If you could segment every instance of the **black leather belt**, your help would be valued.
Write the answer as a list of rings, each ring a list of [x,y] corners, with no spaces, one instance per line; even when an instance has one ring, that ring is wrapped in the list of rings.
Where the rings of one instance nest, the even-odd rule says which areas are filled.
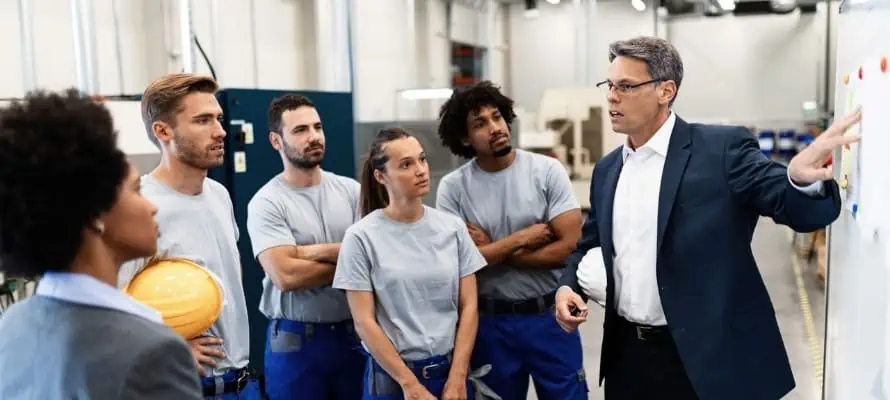
[[[410,361],[405,361],[407,367],[415,373],[415,375],[424,379],[446,379],[450,371],[451,359],[451,354],[449,353],[446,360],[439,363],[423,365],[418,365],[414,362]]]
[[[203,385],[202,389],[204,397],[208,397],[217,396],[230,393],[238,393],[246,387],[249,381],[251,375],[246,368],[238,369],[238,377],[234,380],[224,382],[221,389],[215,385]]]
[[[640,324],[629,321],[621,317],[618,317],[619,322],[618,326],[625,336],[629,336],[637,340],[646,341],[657,341],[670,340],[672,337],[668,326],[653,326]]]
[[[542,313],[553,307],[555,300],[555,291],[539,297],[521,300],[515,300],[492,299],[480,298],[478,302],[479,312],[486,314],[501,314],[530,315]]]

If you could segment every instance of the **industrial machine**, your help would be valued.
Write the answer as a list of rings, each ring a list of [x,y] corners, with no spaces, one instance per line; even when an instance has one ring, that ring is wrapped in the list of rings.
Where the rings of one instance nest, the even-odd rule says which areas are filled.
[[[585,210],[589,208],[589,187],[594,163],[610,151],[623,144],[624,136],[613,132],[608,116],[608,105],[605,97],[598,88],[567,88],[565,89],[551,89],[544,92],[537,112],[517,110],[519,125],[518,137],[519,147],[551,155],[560,160],[566,167],[572,180],[575,196]]]

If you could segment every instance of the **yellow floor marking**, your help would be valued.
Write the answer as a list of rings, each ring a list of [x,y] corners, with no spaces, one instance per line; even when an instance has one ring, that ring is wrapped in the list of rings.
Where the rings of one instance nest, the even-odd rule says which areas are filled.
[[[818,337],[811,306],[804,282],[803,274],[800,261],[796,253],[792,249],[791,260],[792,268],[794,275],[802,313],[804,320],[805,329],[808,343],[810,350],[812,363],[816,378],[817,387],[821,390],[823,382],[823,348]],[[793,244],[794,233],[789,230]]]

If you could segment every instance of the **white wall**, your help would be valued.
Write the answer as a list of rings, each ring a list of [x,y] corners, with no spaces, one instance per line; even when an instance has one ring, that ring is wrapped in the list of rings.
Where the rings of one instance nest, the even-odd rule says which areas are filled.
[[[319,17],[315,0],[255,0],[255,25],[250,22],[250,2],[217,0],[214,26],[213,0],[192,0],[194,30],[214,65],[220,84],[225,87],[288,89],[320,89],[325,57],[333,57],[329,37],[319,38],[325,24],[315,24]],[[393,120],[397,106],[402,119],[433,118],[440,102],[396,102],[395,90],[411,88],[442,87],[450,85],[449,40],[446,36],[446,8],[444,0],[415,0],[412,21],[417,34],[409,41],[409,9],[407,0],[353,0],[353,51],[358,120]],[[99,92],[103,94],[140,93],[151,79],[168,72],[181,70],[177,2],[172,0],[118,0],[124,84],[119,84],[114,39],[112,0],[93,0],[93,18],[96,29]],[[76,85],[70,0],[31,0],[38,87],[57,90]],[[8,40],[0,41],[0,51],[11,56],[0,67],[0,97],[21,97],[23,92],[18,1],[0,1],[0,35]],[[485,18],[479,11],[457,4],[452,13],[451,31],[456,39],[470,44],[485,45],[488,41]],[[506,13],[500,10],[495,19],[491,78],[501,82],[506,75]],[[195,71],[209,74],[209,67],[195,50]]]
[[[524,4],[512,4],[510,12],[510,42],[512,46],[510,57],[510,66],[512,94],[518,105],[529,110],[537,110],[543,91],[550,88],[573,87],[578,86],[579,77],[585,77],[587,81],[594,83],[605,79],[608,66],[608,43],[618,39],[639,35],[653,35],[655,31],[654,17],[651,11],[637,12],[628,1],[596,2],[590,46],[586,55],[576,50],[576,24],[578,11],[571,1],[564,1],[557,6],[541,1],[538,6],[540,12],[537,18],[531,19],[524,17]],[[577,58],[590,56],[590,63],[581,63]],[[584,65],[591,65],[588,71],[576,71]]]
[[[668,38],[682,55],[686,74],[675,107],[679,114],[689,119],[708,121],[726,121],[733,123],[780,129],[785,127],[802,129],[802,103],[806,101],[821,101],[823,97],[825,58],[825,12],[820,11],[813,14],[792,13],[785,15],[777,15],[684,19],[672,21],[668,29]],[[835,61],[833,54],[828,63],[832,67]]]
[[[248,1],[218,1],[218,38],[211,29],[211,0],[192,0],[194,29],[206,52],[214,64],[221,84],[227,87],[251,87],[288,89],[311,88],[315,84],[308,79],[306,50],[304,44],[308,34],[300,29],[304,25],[306,1],[264,0],[256,1],[257,74],[254,69]],[[93,0],[93,18],[97,41],[96,52],[98,71],[99,92],[103,94],[140,93],[151,79],[167,72],[179,70],[179,59],[173,56],[179,52],[176,5],[172,0],[118,0],[120,15],[119,21],[124,79],[123,90],[119,83],[114,41],[112,0]],[[74,52],[72,36],[71,10],[68,0],[31,0],[37,83],[42,89],[57,90],[76,85]],[[0,1],[0,51],[11,56],[0,67],[0,97],[17,97],[23,95],[19,13],[17,0]],[[210,73],[205,63],[196,52],[196,71]]]
[[[796,12],[787,15],[705,18],[679,18],[669,21],[659,20],[658,35],[669,40],[678,48],[684,61],[685,75],[675,107],[679,115],[690,120],[754,123],[760,126],[801,124],[801,102],[822,99],[825,38],[825,14],[820,5],[820,12],[803,16]],[[544,89],[576,85],[579,52],[575,50],[574,21],[576,10],[570,1],[555,6],[539,1],[540,15],[537,19],[525,19],[523,4],[511,6],[510,41],[513,45],[510,60],[513,94],[519,104],[527,109],[536,110]],[[656,26],[651,8],[643,12],[636,11],[628,1],[597,1],[592,44],[588,50],[591,60],[587,81],[594,82],[604,79],[608,68],[608,43],[638,35],[655,35]],[[834,55],[828,65],[833,69]]]
[[[434,118],[441,101],[408,101],[397,96],[395,91],[405,89],[449,87],[451,78],[450,59],[450,41],[447,36],[448,32],[446,6],[444,0],[415,0],[413,23],[409,20],[406,0],[355,0],[356,21],[354,49],[356,70],[357,119],[361,121],[383,121],[397,118],[401,120]],[[473,45],[485,46],[487,42],[484,14],[480,11],[455,3],[452,11],[451,36],[454,40]],[[506,75],[507,47],[506,23],[507,15],[503,7],[499,6],[496,14],[494,30],[494,50],[491,57],[493,81],[502,81]],[[412,23],[416,34],[410,34]]]

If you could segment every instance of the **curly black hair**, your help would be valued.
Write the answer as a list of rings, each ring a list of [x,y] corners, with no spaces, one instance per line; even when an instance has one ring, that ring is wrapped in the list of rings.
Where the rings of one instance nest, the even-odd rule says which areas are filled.
[[[449,148],[453,154],[465,158],[473,158],[476,154],[474,148],[463,144],[461,140],[467,138],[469,134],[468,125],[468,120],[470,113],[475,113],[484,107],[491,106],[496,107],[505,121],[509,126],[516,117],[513,108],[514,101],[500,92],[500,88],[489,81],[483,81],[477,84],[464,88],[455,89],[450,98],[440,107],[438,134],[442,144]]]
[[[83,242],[82,233],[100,214],[109,210],[116,201],[119,188],[130,171],[126,156],[117,146],[117,137],[110,113],[105,107],[73,88],[61,93],[31,92],[21,101],[16,101],[0,110],[0,268],[10,276],[34,278],[48,271],[65,271],[69,269]]]

